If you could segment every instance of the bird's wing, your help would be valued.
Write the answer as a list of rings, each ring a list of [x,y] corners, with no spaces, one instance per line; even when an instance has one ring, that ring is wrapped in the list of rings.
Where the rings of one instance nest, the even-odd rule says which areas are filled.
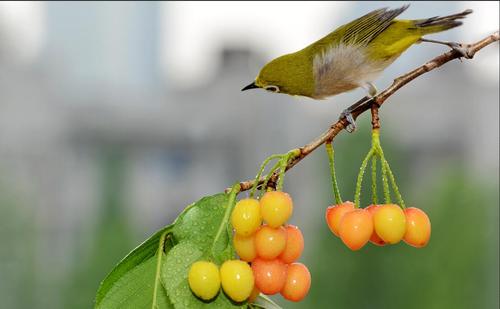
[[[341,36],[340,42],[350,45],[366,45],[386,29],[391,24],[394,19],[409,7],[409,5],[405,5],[400,8],[392,10],[388,10],[388,8],[384,8],[373,11],[343,26],[337,30]]]

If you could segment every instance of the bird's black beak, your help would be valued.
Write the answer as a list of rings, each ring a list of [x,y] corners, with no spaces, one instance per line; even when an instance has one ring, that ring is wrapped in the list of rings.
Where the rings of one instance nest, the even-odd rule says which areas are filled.
[[[256,82],[252,82],[252,83],[244,87],[241,91],[243,91],[256,88],[261,88],[254,83]]]

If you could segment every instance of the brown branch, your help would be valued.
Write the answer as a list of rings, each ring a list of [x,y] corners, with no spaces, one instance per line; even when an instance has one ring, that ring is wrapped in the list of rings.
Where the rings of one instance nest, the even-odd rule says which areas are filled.
[[[424,74],[435,69],[452,60],[463,57],[463,54],[456,50],[451,50],[439,56],[438,56],[410,72],[396,78],[390,86],[374,97],[368,99],[362,104],[358,106],[351,112],[354,119],[370,109],[374,103],[379,107],[393,94],[398,90],[411,81]],[[347,127],[348,123],[345,117],[341,117],[338,121],[331,125],[329,129],[309,143],[300,148],[300,154],[288,163],[286,170],[288,170],[294,166],[320,146],[328,141],[332,141],[341,131]],[[468,59],[471,59],[479,50],[499,40],[500,38],[499,31],[473,44],[462,45]],[[249,180],[240,183],[241,191],[249,190],[254,184],[254,180]],[[275,183],[279,174],[274,173],[270,179],[270,183]],[[263,183],[264,179],[259,179],[259,185]],[[356,103],[350,107],[356,106]]]
[[[372,122],[371,120],[373,130],[377,130],[380,129],[380,120],[378,111],[379,107],[377,104],[372,104],[371,108],[371,112]]]

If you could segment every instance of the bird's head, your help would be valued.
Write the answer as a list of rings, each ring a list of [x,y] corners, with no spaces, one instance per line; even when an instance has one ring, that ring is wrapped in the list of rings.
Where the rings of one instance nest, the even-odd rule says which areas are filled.
[[[311,96],[314,89],[314,82],[312,78],[312,66],[306,61],[302,61],[302,57],[299,57],[295,54],[289,54],[277,58],[271,61],[264,66],[256,78],[255,81],[243,88],[242,91],[256,88],[260,88],[270,92],[287,94],[292,95]]]

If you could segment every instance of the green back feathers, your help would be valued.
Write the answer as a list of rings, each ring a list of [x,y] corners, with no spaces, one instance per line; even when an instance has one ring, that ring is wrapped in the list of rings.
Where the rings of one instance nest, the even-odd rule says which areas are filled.
[[[357,45],[366,46],[374,39],[390,26],[394,19],[408,8],[409,4],[400,8],[392,10],[388,10],[388,8],[384,8],[373,11],[347,24],[342,26],[316,43],[323,45],[342,43],[348,45]]]

